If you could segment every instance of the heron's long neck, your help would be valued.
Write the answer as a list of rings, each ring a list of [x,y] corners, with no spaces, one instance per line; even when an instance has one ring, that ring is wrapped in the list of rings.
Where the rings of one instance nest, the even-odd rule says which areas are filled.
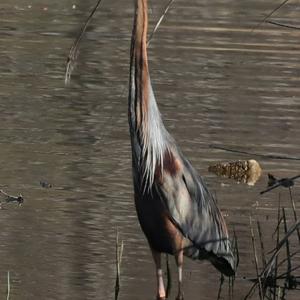
[[[147,0],[136,0],[136,12],[132,36],[131,45],[130,74],[129,99],[129,120],[133,154],[133,158],[136,159],[135,163],[142,164],[144,175],[153,182],[154,172],[157,165],[162,165],[164,152],[167,146],[168,135],[163,125],[153,92],[149,75],[147,52],[147,31],[148,23]]]

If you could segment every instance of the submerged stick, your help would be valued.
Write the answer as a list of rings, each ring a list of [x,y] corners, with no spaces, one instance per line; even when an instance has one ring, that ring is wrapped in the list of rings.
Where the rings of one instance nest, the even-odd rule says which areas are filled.
[[[72,72],[74,68],[75,62],[77,58],[78,54],[79,45],[90,22],[93,16],[97,10],[102,0],[98,0],[97,4],[95,6],[89,16],[86,20],[83,26],[80,31],[79,35],[78,36],[74,42],[70,50],[67,60],[65,75],[65,85],[69,84]]]

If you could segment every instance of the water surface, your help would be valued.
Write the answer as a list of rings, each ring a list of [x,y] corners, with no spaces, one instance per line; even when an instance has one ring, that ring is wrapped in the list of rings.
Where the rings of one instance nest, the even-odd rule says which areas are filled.
[[[147,243],[137,221],[133,200],[131,173],[131,158],[127,119],[127,86],[130,38],[133,14],[133,1],[105,1],[90,26],[81,48],[78,64],[69,87],[64,87],[64,66],[69,49],[82,23],[95,1],[15,1],[1,1],[0,8],[0,166],[0,187],[8,193],[16,195],[20,193],[25,197],[24,206],[4,205],[0,213],[0,294],[5,296],[7,271],[11,272],[12,299],[112,299],[114,294],[115,264],[115,234],[117,226],[124,243],[120,300],[154,300],[154,267]],[[252,285],[243,277],[253,277],[255,273],[249,225],[249,215],[261,222],[265,239],[265,248],[271,250],[274,244],[270,236],[276,225],[278,190],[259,197],[259,192],[266,187],[268,171],[280,177],[298,175],[300,168],[299,161],[269,159],[211,149],[210,144],[225,146],[249,152],[299,157],[300,138],[299,31],[262,24],[255,32],[250,31],[274,6],[274,1],[176,0],[149,48],[151,75],[156,96],[166,124],[185,154],[204,177],[210,188],[216,193],[230,230],[235,229],[239,240],[240,264],[236,279],[234,299],[241,299]],[[184,288],[186,299],[216,299],[219,274],[207,263],[186,260],[184,272]],[[262,166],[263,174],[258,183],[252,187],[217,177],[207,171],[208,165],[217,162],[256,158]],[[290,24],[299,20],[300,2],[294,1],[282,8],[276,15],[276,20]],[[167,1],[151,1],[150,28],[156,23]],[[281,189],[281,197],[291,219],[288,191]],[[173,281],[172,299],[176,292],[176,268],[172,261]],[[39,183],[43,179],[54,186],[46,190]],[[293,188],[294,198],[299,200],[299,184]],[[227,283],[223,292],[223,299],[228,299]],[[298,299],[300,294],[290,293],[289,299]]]

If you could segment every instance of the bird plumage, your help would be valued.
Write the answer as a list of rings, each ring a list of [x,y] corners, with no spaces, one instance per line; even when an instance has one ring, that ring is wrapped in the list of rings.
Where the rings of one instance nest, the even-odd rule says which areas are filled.
[[[131,45],[129,96],[129,123],[131,139],[135,201],[138,217],[142,228],[147,238],[151,248],[158,252],[163,252],[175,254],[183,248],[184,254],[194,259],[208,259],[219,271],[229,276],[234,274],[234,259],[225,222],[214,198],[207,188],[204,182],[181,152],[173,139],[164,127],[157,105],[152,88],[149,74],[147,52],[147,28],[148,24],[147,7],[147,0],[135,0],[135,15]]]

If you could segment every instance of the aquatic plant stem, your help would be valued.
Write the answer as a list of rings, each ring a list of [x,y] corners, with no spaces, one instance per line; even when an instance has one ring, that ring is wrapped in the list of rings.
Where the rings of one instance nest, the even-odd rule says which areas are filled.
[[[298,219],[297,218],[296,208],[294,200],[292,194],[291,187],[289,187],[289,193],[292,206],[294,218],[294,219],[296,223]],[[297,231],[298,239],[300,245],[300,232],[298,227]]]
[[[5,299],[9,300],[10,298],[10,292],[11,288],[10,287],[10,271],[8,271],[7,274],[7,298]]]
[[[121,241],[121,246],[119,243],[119,233],[117,228],[116,233],[116,245],[115,249],[116,259],[116,273],[115,292],[115,300],[119,299],[118,298],[119,293],[120,289],[120,275],[122,258],[123,254],[123,250],[124,246],[123,241]]]
[[[148,47],[155,33],[159,27],[164,18],[168,11],[170,7],[174,0],[170,0],[168,4],[166,6],[164,11],[153,30],[149,36],[147,44]]]
[[[86,20],[71,48],[69,52],[69,54],[67,60],[65,75],[65,85],[69,84],[71,76],[78,54],[79,45],[90,22],[93,16],[97,10],[102,0],[98,0],[92,11],[89,16]]]
[[[266,21],[266,23],[267,23],[281,27],[292,29],[300,30],[300,27],[295,26],[286,24],[284,24],[274,21]]]
[[[261,277],[259,273],[258,262],[256,247],[255,243],[255,239],[254,232],[252,224],[252,218],[250,215],[250,223],[251,237],[253,250],[255,263],[256,271],[257,278],[259,286],[259,295],[261,300],[263,299],[263,294],[261,281]]]
[[[281,4],[277,6],[269,13],[251,30],[251,32],[255,31],[257,28],[261,26],[261,24],[265,23],[267,19],[268,19],[277,11],[286,4],[289,0],[284,0]]]

